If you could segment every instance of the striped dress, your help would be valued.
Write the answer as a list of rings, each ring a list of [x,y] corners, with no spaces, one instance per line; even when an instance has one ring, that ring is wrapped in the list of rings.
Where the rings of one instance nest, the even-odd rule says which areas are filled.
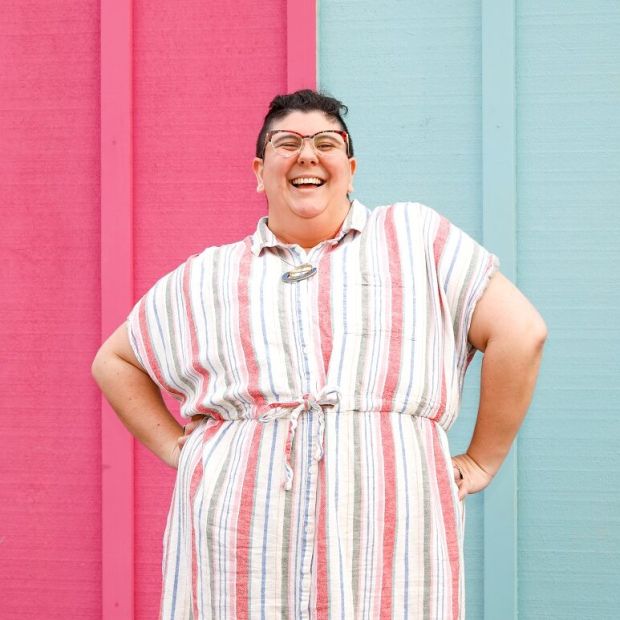
[[[207,415],[183,448],[164,538],[162,619],[197,619],[460,619],[464,618],[463,511],[454,480],[446,433],[458,414],[464,374],[475,352],[466,337],[475,305],[498,266],[498,259],[434,210],[419,203],[399,203],[370,210],[355,200],[338,234],[306,252],[298,246],[279,243],[261,218],[254,234],[236,243],[204,249],[158,281],[135,306],[128,317],[130,340],[136,356],[153,381],[180,401],[183,416]],[[300,282],[282,282],[282,274],[307,261],[318,268],[315,275]]]

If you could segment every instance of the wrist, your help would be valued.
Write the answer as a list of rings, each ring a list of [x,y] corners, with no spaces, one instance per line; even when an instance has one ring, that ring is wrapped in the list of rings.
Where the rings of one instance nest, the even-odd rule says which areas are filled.
[[[471,449],[469,449],[462,455],[469,460],[478,468],[491,478],[493,478],[499,469],[501,462],[496,466],[491,463],[489,459],[486,459],[475,453],[476,452],[472,453]]]
[[[163,459],[166,464],[174,469],[178,468],[178,463],[180,455],[181,448],[178,442],[180,437],[174,437],[167,443]]]

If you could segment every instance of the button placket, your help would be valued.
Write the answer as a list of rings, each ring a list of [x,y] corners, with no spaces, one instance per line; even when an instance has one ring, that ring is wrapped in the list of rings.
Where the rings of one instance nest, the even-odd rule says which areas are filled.
[[[310,294],[318,274],[310,278],[294,283],[293,296],[295,327],[299,344],[301,380],[303,385],[304,398],[295,409],[294,421],[296,425],[300,415],[304,418],[305,432],[311,432],[311,445],[312,455],[304,477],[299,483],[308,502],[301,524],[300,536],[303,540],[300,568],[300,590],[297,596],[299,618],[311,618],[310,612],[312,581],[312,567],[314,558],[316,525],[316,508],[319,462],[324,456],[323,446],[325,421],[323,407],[331,407],[339,402],[340,393],[336,388],[325,386],[316,397],[311,395],[316,387],[316,361],[313,355],[314,342],[311,338],[313,313],[303,312],[303,308],[310,308]],[[303,251],[291,250],[295,264],[306,262],[313,264],[318,270],[320,259],[328,245],[324,241],[306,255]],[[293,474],[292,467],[288,466],[284,489],[291,489]],[[287,442],[287,454],[291,443]]]

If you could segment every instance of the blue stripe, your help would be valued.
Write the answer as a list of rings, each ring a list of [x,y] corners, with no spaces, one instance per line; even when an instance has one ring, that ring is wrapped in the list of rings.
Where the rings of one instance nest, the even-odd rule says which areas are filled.
[[[264,298],[266,267],[266,261],[263,265],[261,280],[260,293],[259,297],[260,301],[259,308],[264,347],[266,352],[268,352],[269,348],[266,329],[265,314]],[[272,371],[271,356],[266,354],[263,361],[264,361],[266,365],[271,393],[276,401],[280,400],[279,394],[276,392],[273,381]]]
[[[398,413],[404,414],[410,401],[413,383],[413,378],[415,374],[415,366],[416,346],[415,344],[411,347],[410,370],[408,373],[409,379],[403,406]],[[407,238],[407,243],[409,250],[408,254],[409,258],[410,273],[414,274],[414,267],[413,248],[411,236],[411,226],[409,216],[410,209],[404,208]],[[412,305],[412,315],[411,320],[415,326],[416,310],[416,302],[414,298]]]
[[[243,385],[238,369],[245,366],[245,361],[238,358],[233,344],[232,339],[233,329],[227,329],[225,323],[225,318],[233,319],[231,309],[232,305],[227,297],[222,294],[223,316],[222,326],[227,348],[224,352],[231,362],[225,366],[229,369],[235,380],[231,387],[236,400],[248,406],[248,408],[251,402],[240,393],[239,386]],[[224,247],[220,250],[224,255],[225,260],[223,262],[224,268],[223,281],[228,282],[232,281],[236,290],[239,286],[239,270],[238,268],[233,276],[231,270],[232,247],[230,251],[226,252]],[[244,247],[238,260],[241,262],[245,253],[249,251]],[[251,310],[238,306],[239,313]],[[224,287],[222,291],[229,291],[231,287]],[[249,283],[244,283],[245,287]]]
[[[243,480],[243,475],[239,476],[239,467],[242,452],[241,447],[251,443],[253,435],[249,430],[250,424],[244,423],[236,424],[232,423],[236,431],[231,442],[233,454],[230,461],[231,466],[223,496],[222,508],[220,512],[219,531],[218,537],[219,543],[219,555],[220,585],[221,589],[220,594],[220,609],[221,617],[225,617],[224,612],[224,606],[227,599],[227,574],[225,560],[225,551],[223,537],[221,533],[227,531],[226,520],[232,512],[231,502],[233,489],[239,480]],[[244,436],[250,434],[249,439]]]
[[[266,619],[265,610],[266,583],[267,579],[266,562],[268,553],[267,549],[268,527],[270,510],[265,510],[265,520],[263,530],[263,539],[261,565],[261,618]],[[266,498],[266,506],[270,506],[271,502],[271,489],[273,477],[274,461],[276,450],[276,442],[279,420],[274,424],[269,424],[272,434],[272,439],[270,451],[269,472],[267,483]]]

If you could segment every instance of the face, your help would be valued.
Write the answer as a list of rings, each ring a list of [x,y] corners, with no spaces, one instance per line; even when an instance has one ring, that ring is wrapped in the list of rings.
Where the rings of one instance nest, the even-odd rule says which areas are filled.
[[[265,191],[268,200],[270,225],[273,218],[279,221],[319,218],[324,221],[332,215],[337,218],[347,211],[349,206],[347,192],[353,191],[352,180],[356,166],[355,158],[348,158],[345,150],[341,151],[328,157],[317,155],[310,140],[304,140],[302,149],[298,155],[287,158],[279,156],[269,144],[265,150],[264,159],[254,158],[253,168],[258,184],[258,191]],[[303,135],[311,135],[327,129],[342,129],[338,122],[326,116],[323,112],[317,111],[305,112],[295,111],[273,123],[270,129],[282,129],[295,131]],[[324,182],[319,186],[295,187],[293,181],[302,177],[316,177]]]

